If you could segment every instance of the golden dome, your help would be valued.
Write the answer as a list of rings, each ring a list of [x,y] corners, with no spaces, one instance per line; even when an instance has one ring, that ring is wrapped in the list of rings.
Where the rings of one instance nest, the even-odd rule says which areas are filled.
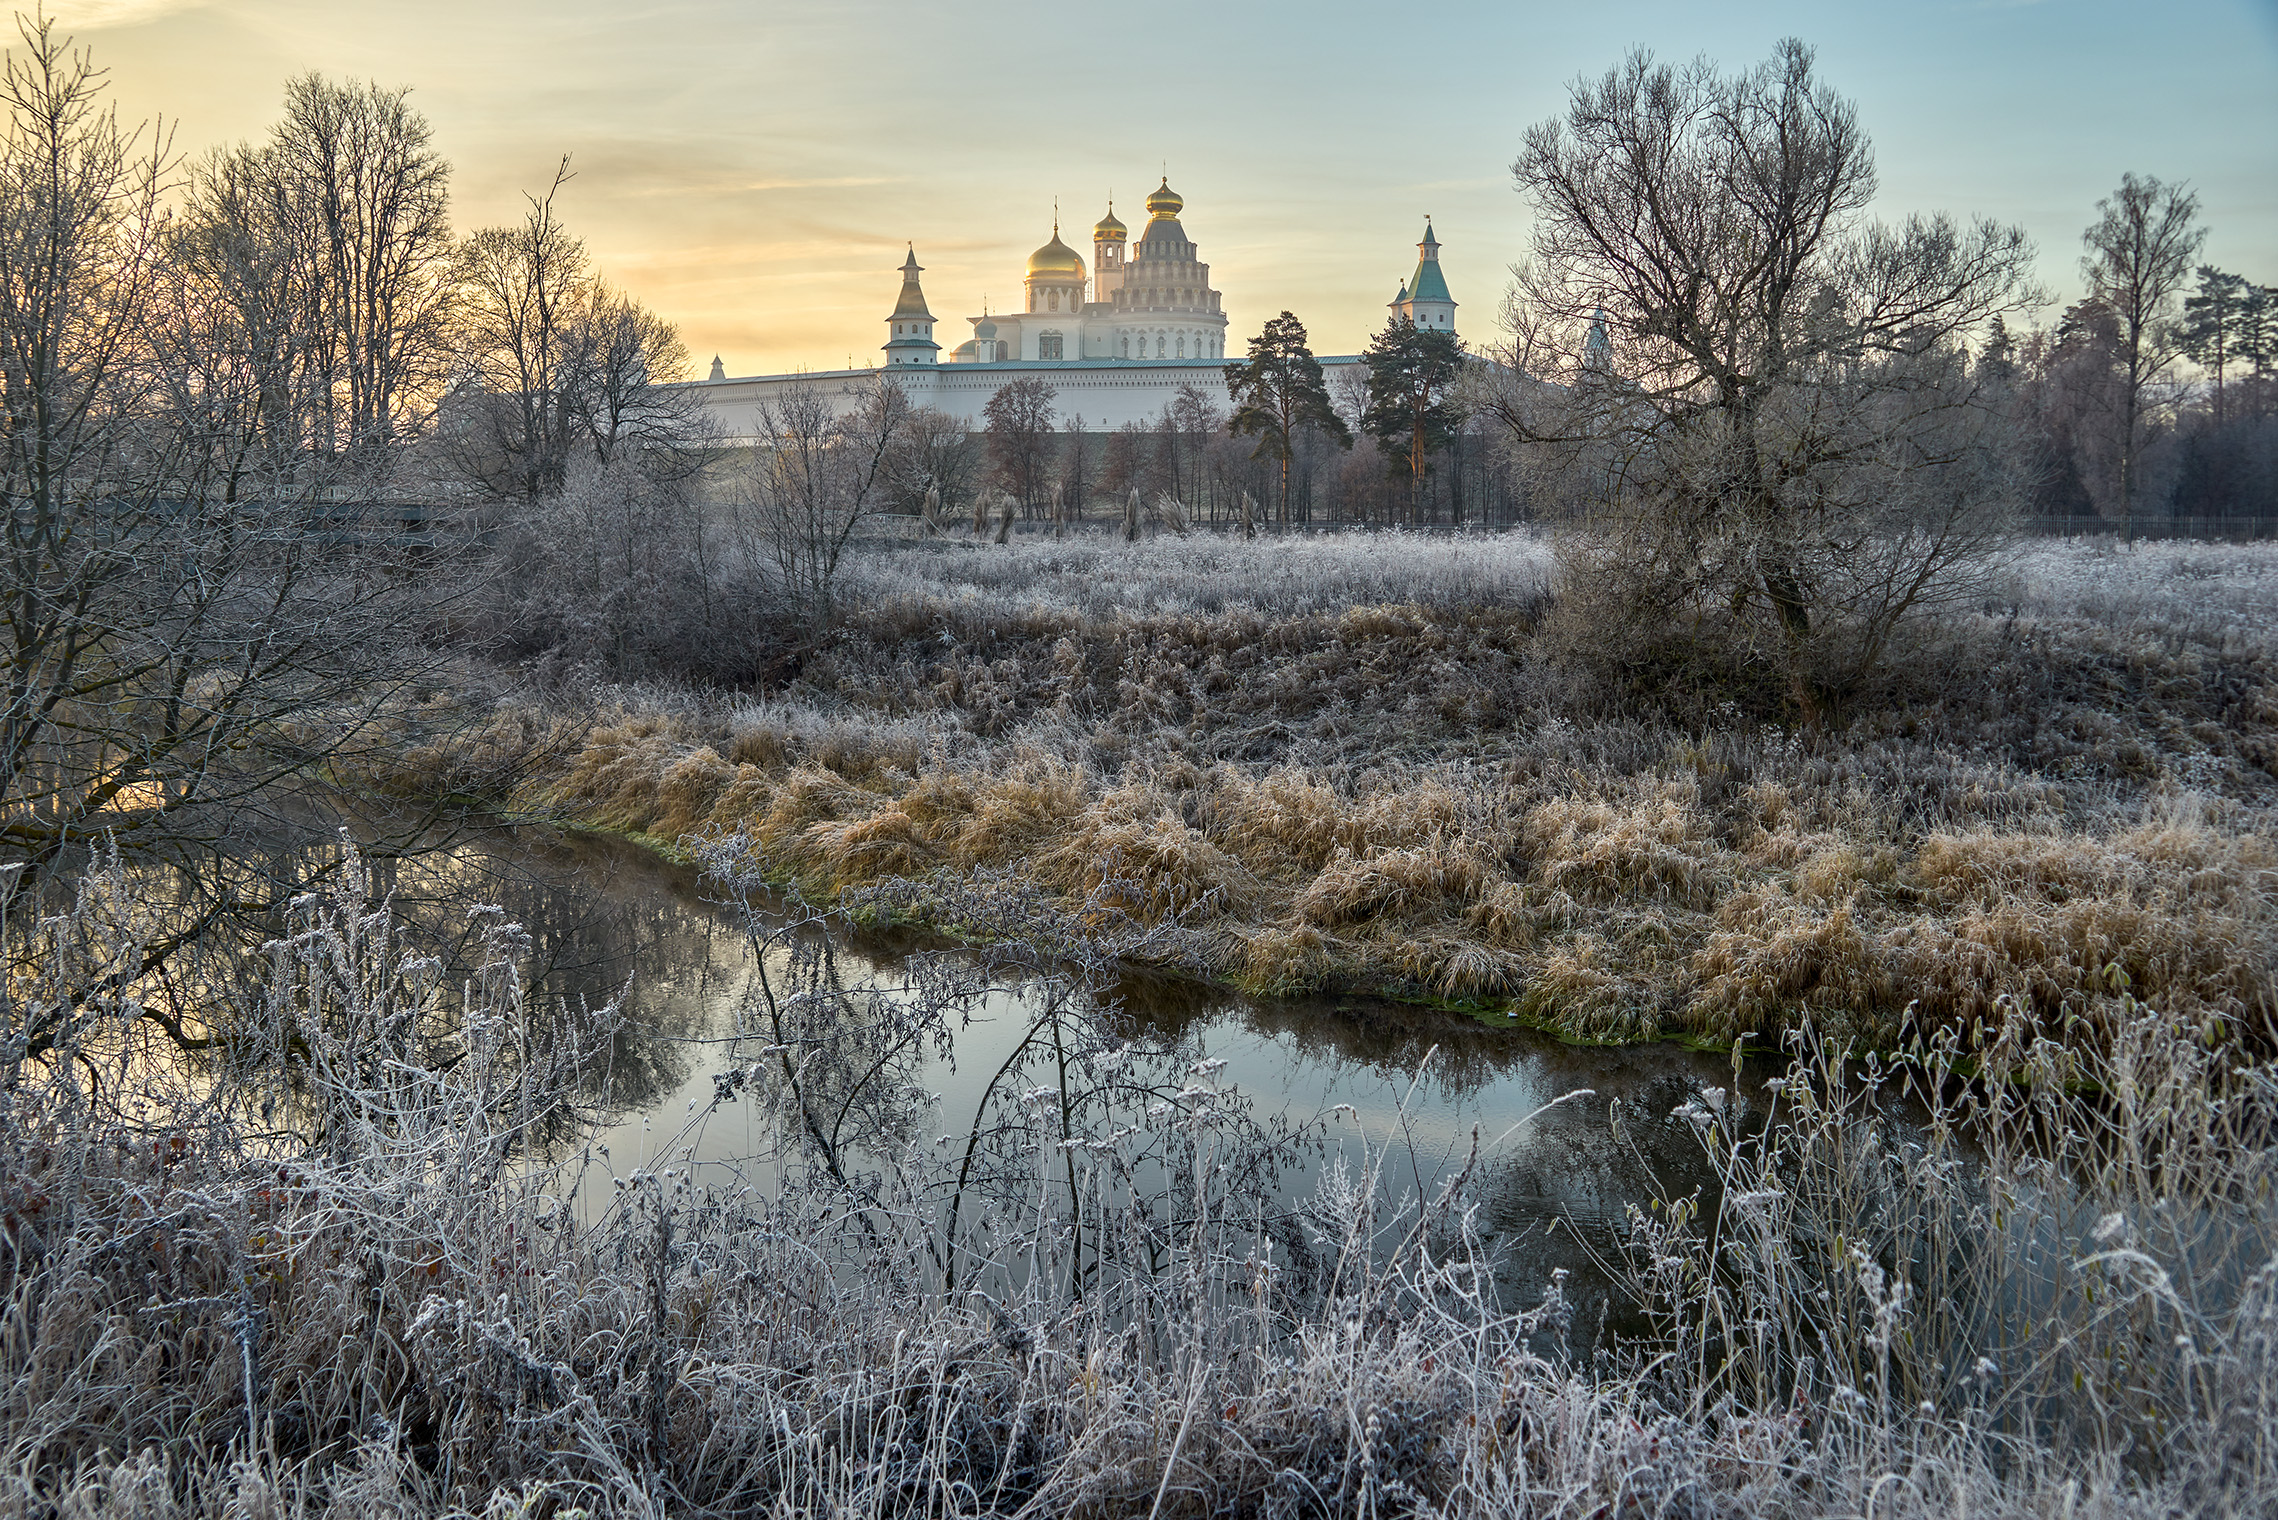
[[[1032,282],[1082,282],[1086,277],[1086,265],[1079,255],[1061,242],[1056,225],[1051,240],[1031,254],[1027,263],[1027,279]]]
[[[1113,214],[1111,202],[1108,212],[1102,220],[1095,225],[1094,232],[1095,241],[1124,241],[1127,235],[1128,228]]]
[[[1163,220],[1176,218],[1183,207],[1183,198],[1169,187],[1166,176],[1157,191],[1150,194],[1145,204],[1154,219]]]

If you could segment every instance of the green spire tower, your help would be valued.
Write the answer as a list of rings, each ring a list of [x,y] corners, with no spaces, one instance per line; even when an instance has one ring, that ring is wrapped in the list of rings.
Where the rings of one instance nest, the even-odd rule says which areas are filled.
[[[1406,316],[1419,328],[1434,331],[1453,332],[1457,304],[1451,296],[1439,263],[1439,244],[1428,216],[1423,238],[1418,245],[1419,261],[1414,273],[1403,286],[1390,307],[1396,317]]]

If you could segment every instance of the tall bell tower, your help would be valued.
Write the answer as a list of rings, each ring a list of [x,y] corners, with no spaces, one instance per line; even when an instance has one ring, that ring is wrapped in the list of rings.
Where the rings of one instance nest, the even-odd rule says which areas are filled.
[[[1094,227],[1093,302],[1112,303],[1123,282],[1129,229],[1114,215],[1111,199],[1107,213]]]

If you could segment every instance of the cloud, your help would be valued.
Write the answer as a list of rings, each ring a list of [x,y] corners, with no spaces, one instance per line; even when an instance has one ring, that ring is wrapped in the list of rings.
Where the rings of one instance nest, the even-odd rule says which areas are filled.
[[[46,9],[57,23],[59,31],[102,30],[141,25],[174,13],[205,8],[210,0],[52,0]]]
[[[635,157],[627,161],[647,171],[646,182],[634,187],[613,187],[609,193],[626,198],[683,197],[691,194],[730,195],[880,186],[902,182],[900,177],[856,176],[747,180],[732,174],[707,175],[675,171],[675,165]]]
[[[832,178],[787,179],[752,182],[742,185],[742,189],[750,192],[885,185],[900,182],[895,177],[836,177]]]

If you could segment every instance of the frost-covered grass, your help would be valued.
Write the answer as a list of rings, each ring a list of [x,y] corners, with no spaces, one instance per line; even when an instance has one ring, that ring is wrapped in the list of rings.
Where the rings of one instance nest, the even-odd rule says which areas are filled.
[[[2227,543],[2151,542],[2128,545],[2106,540],[2027,540],[2014,554],[2011,567],[2017,608],[2036,617],[2079,620],[2148,633],[2176,632],[2200,642],[2266,647],[2278,625],[2278,542]]]
[[[1552,563],[1549,542],[1527,532],[1454,535],[1389,531],[1255,539],[1201,532],[1129,543],[1102,534],[1069,538],[1025,537],[1003,546],[964,542],[900,544],[856,564],[843,592],[854,621],[900,606],[938,604],[1020,619],[1073,615],[1092,620],[1122,616],[1144,618],[1247,612],[1278,617],[1314,616],[1358,605],[1413,604],[1443,607],[1526,605],[1544,596]]]
[[[1363,988],[1454,1000],[1590,1038],[1774,1036],[1803,1016],[1890,1049],[1933,1030],[2025,1023],[2100,1038],[2133,995],[2270,1052],[2278,1037],[2278,546],[2029,542],[2016,551],[2004,593],[1905,649],[1890,682],[1812,730],[1708,691],[1644,699],[1599,687],[1536,637],[1549,551],[1530,536],[1350,535],[1250,542],[1208,537],[900,546],[858,567],[843,618],[774,689],[730,694],[609,688],[549,714],[508,706],[477,729],[408,753],[396,786],[459,790],[462,772],[515,776],[510,799],[655,836],[746,830],[817,893],[904,881],[903,911],[955,928],[956,886],[975,871],[1012,871],[1077,901],[1108,873],[1147,885],[1135,909],[1207,924],[1208,974],[1262,992]],[[558,745],[531,777],[512,760]]]
[[[514,933],[494,923],[467,983],[399,953],[351,868],[330,898],[299,903],[263,983],[214,1010],[227,1042],[203,1073],[135,1054],[154,1035],[139,995],[105,976],[149,931],[116,874],[43,927],[15,1011],[69,1010],[56,1058],[0,1054],[9,1103],[0,1113],[0,1512],[30,1516],[1290,1515],[2051,1517],[2267,1514],[2278,1498],[2278,1212],[2270,1208],[2278,1092],[2199,1025],[2132,1006],[2100,1051],[2009,1033],[1927,1047],[1912,1070],[1848,1067],[1806,1041],[1782,1079],[1696,1092],[1671,1114],[1618,1114],[1606,1145],[1655,1123],[1690,1128],[1720,1182],[1637,1210],[1617,1268],[1648,1331],[1613,1339],[1552,1280],[1498,1300],[1464,1186],[1407,1198],[1381,1163],[1335,1174],[1314,1205],[1268,1216],[1252,1180],[1280,1147],[1200,1065],[1112,1040],[1087,1008],[1088,977],[1120,941],[1162,933],[1106,906],[1112,933],[1000,878],[1060,979],[978,1150],[930,1144],[932,1117],[892,1059],[1012,968],[930,966],[895,1000],[847,993],[774,922],[753,921],[777,974],[714,1096],[756,1138],[741,1170],[628,1172],[598,1216],[573,1206],[580,1065],[608,1036],[606,1013],[573,1038],[513,977]],[[757,842],[743,836],[711,852],[731,888]],[[862,1165],[835,1137],[846,1113],[865,1127]],[[535,1135],[567,1144],[571,1170],[532,1155]]]

